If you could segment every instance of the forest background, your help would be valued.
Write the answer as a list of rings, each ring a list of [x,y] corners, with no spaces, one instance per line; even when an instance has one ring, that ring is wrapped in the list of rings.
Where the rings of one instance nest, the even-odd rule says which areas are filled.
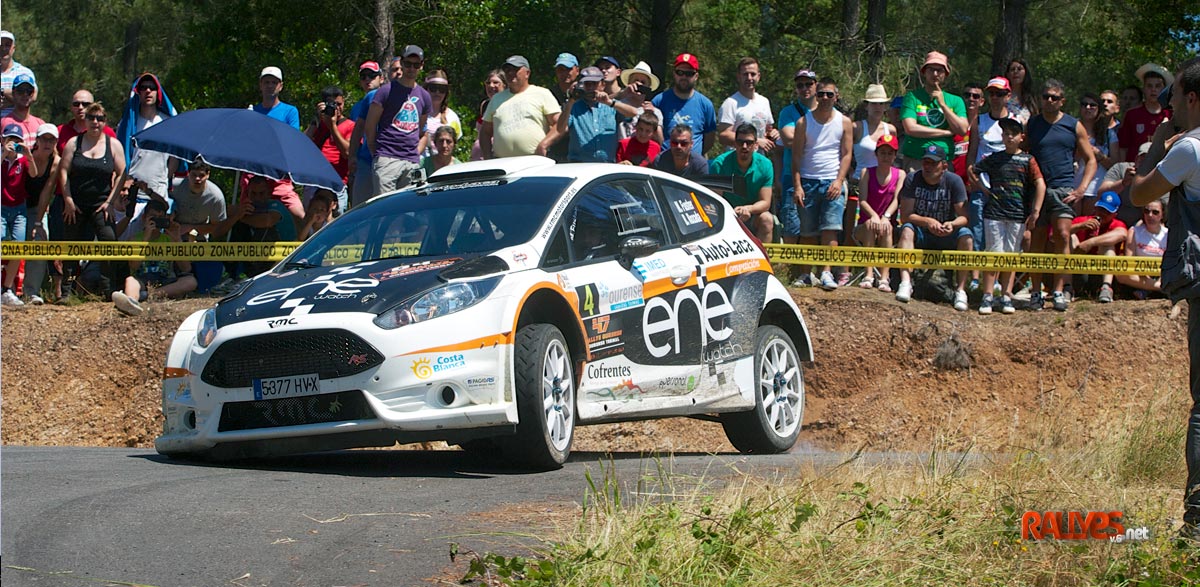
[[[602,55],[616,56],[626,68],[643,59],[667,83],[667,63],[680,51],[697,54],[702,68],[698,88],[717,104],[735,90],[736,62],[749,55],[761,62],[760,93],[771,99],[776,112],[792,97],[791,75],[802,66],[838,81],[845,105],[853,109],[868,83],[881,82],[893,96],[913,87],[923,55],[932,49],[947,53],[953,70],[948,84],[956,94],[969,81],[984,83],[1016,57],[1028,61],[1036,84],[1052,76],[1066,83],[1070,113],[1080,92],[1120,88],[1137,82],[1132,73],[1143,63],[1155,62],[1173,69],[1200,48],[1200,8],[1191,0],[986,0],[978,3],[925,0],[589,0],[363,0],[343,3],[314,0],[26,0],[4,3],[2,26],[17,36],[16,60],[35,70],[40,88],[33,114],[59,123],[66,120],[73,90],[87,87],[118,116],[135,76],[147,70],[159,75],[180,111],[206,107],[244,107],[259,101],[258,72],[267,65],[281,66],[285,77],[282,100],[300,107],[303,121],[312,116],[321,88],[336,84],[348,92],[348,105],[360,97],[356,67],[367,58],[384,62],[407,43],[425,48],[426,70],[447,69],[452,85],[450,104],[463,119],[468,140],[473,138],[475,109],[483,98],[482,78],[511,54],[523,54],[533,65],[533,83],[551,85],[556,54],[571,51],[586,65]]]

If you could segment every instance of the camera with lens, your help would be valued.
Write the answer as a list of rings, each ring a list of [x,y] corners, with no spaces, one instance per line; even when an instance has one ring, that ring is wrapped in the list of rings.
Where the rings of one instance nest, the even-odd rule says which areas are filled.
[[[19,154],[25,152],[25,145],[19,142],[18,142],[14,144],[14,151]]]
[[[164,231],[170,226],[171,220],[169,217],[161,216],[151,218],[151,221],[154,227],[160,231]]]
[[[324,116],[332,117],[335,115],[337,108],[337,104],[334,102],[326,102],[323,112]]]
[[[578,84],[574,86],[571,92],[571,97],[577,100],[586,98],[587,92],[583,87],[582,84]]]

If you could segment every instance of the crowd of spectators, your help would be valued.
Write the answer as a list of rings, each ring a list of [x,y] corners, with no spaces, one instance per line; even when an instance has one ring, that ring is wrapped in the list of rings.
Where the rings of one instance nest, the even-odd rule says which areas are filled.
[[[794,92],[777,108],[757,90],[763,81],[758,61],[748,56],[736,63],[736,90],[717,105],[697,88],[702,68],[695,54],[679,53],[662,79],[643,61],[627,69],[613,56],[601,56],[588,66],[572,53],[561,53],[544,71],[549,87],[534,84],[534,64],[514,54],[483,79],[484,98],[476,108],[470,159],[542,154],[563,162],[606,162],[649,167],[691,178],[726,176],[733,187],[723,192],[739,218],[765,242],[1072,254],[1161,256],[1166,240],[1162,201],[1136,207],[1129,193],[1157,128],[1171,120],[1172,73],[1151,63],[1132,72],[1139,84],[1070,96],[1056,79],[1036,80],[1027,62],[1017,59],[988,81],[957,79],[946,54],[931,50],[919,67],[919,85],[898,96],[873,83],[861,97],[842,95],[838,79],[801,66],[793,76]],[[64,124],[49,124],[33,114],[38,88],[34,72],[15,61],[16,38],[0,30],[3,150],[3,239],[274,242],[305,239],[342,212],[378,194],[406,187],[419,168],[427,174],[456,163],[464,120],[450,107],[452,76],[442,69],[425,70],[426,56],[420,46],[408,45],[384,67],[372,60],[360,64],[355,102],[342,87],[329,86],[305,109],[283,102],[284,71],[269,65],[259,73],[260,98],[248,108],[304,131],[345,182],[341,193],[245,174],[230,194],[211,182],[209,165],[137,148],[131,136],[177,114],[159,77],[147,72],[134,79],[115,132],[106,109],[86,88],[75,92]],[[85,292],[110,296],[120,310],[136,315],[147,296],[175,296],[224,287],[269,266],[262,263],[134,263],[26,262],[23,301],[14,291],[15,263],[5,265],[3,304],[16,305]],[[1159,281],[1151,277],[1101,276],[1091,281],[1066,275],[960,272],[953,280],[955,309],[968,310],[968,292],[981,289],[980,313],[1013,312],[1019,289],[1028,295],[1028,309],[1041,310],[1046,299],[1064,311],[1072,293],[1090,292],[1102,303],[1122,294],[1141,298],[1157,294]],[[886,267],[848,268],[803,266],[793,284],[833,290],[854,282],[908,301],[914,293],[910,272]]]

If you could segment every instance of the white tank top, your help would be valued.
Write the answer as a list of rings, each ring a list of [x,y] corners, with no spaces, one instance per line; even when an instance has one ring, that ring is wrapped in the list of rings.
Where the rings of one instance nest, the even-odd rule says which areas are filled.
[[[810,111],[806,116],[806,141],[801,166],[801,177],[807,179],[831,180],[837,178],[840,166],[840,144],[844,134],[843,115],[835,109],[829,122],[823,125],[817,122]]]
[[[853,176],[857,181],[861,176],[862,170],[878,166],[878,161],[875,152],[877,139],[873,138],[867,126],[867,120],[860,121],[862,129],[860,133],[862,135],[859,141],[853,145],[853,153],[855,164]],[[882,120],[879,124],[883,125]]]
[[[1134,248],[1133,255],[1144,257],[1162,257],[1164,253],[1167,240],[1168,230],[1165,225],[1161,227],[1158,234],[1151,233],[1144,225],[1140,224],[1134,227]]]
[[[992,117],[989,112],[984,112],[979,115],[978,122],[978,130],[980,137],[977,148],[977,155],[975,163],[981,161],[988,156],[994,153],[1005,150],[1000,126],[998,124],[998,120]]]

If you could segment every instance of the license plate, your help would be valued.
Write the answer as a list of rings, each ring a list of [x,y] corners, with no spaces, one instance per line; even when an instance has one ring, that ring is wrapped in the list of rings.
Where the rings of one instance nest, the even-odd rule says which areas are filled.
[[[285,377],[258,379],[253,380],[254,400],[274,399],[321,394],[321,388],[319,374],[305,374]]]

